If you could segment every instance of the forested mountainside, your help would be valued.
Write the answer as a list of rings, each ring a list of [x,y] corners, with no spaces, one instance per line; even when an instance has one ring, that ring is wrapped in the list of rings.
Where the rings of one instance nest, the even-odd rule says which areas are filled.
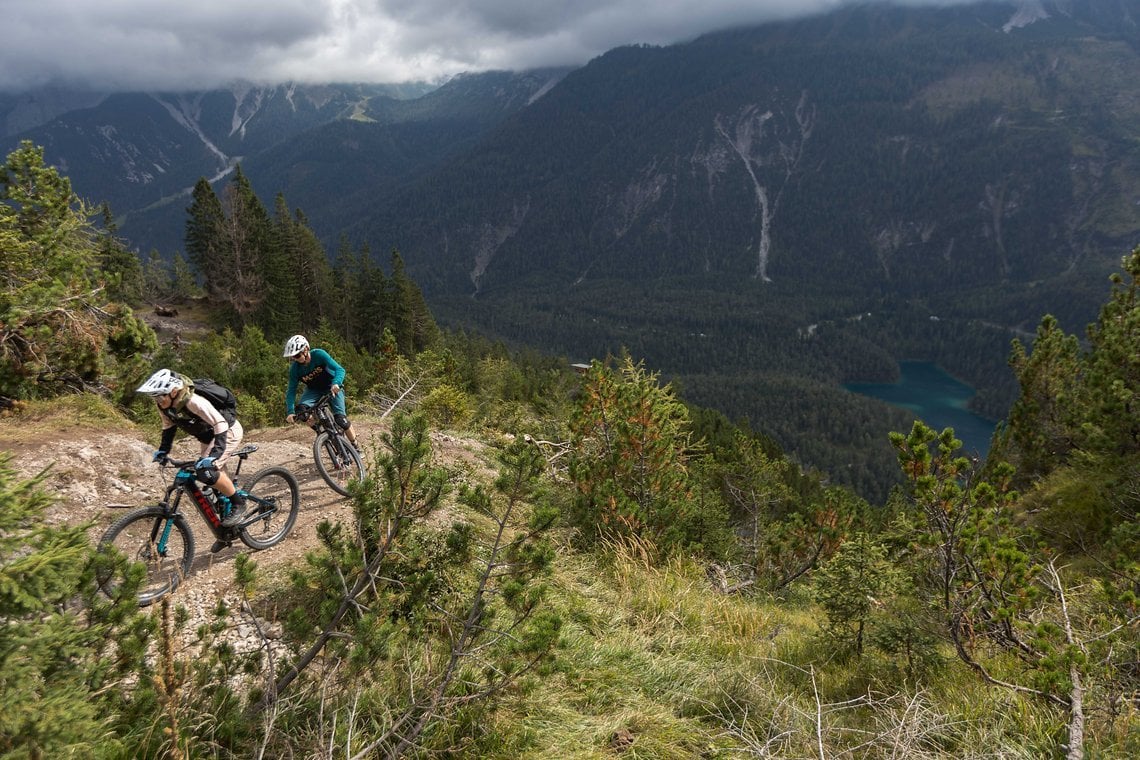
[[[996,420],[1012,402],[1013,384],[1006,365],[1011,338],[1032,331],[1043,314],[1054,313],[1070,330],[1088,322],[1107,289],[1107,274],[1140,230],[1140,168],[1134,148],[1140,123],[1140,72],[1135,21],[1125,14],[1107,26],[1090,12],[1113,4],[1084,3],[1085,16],[1052,9],[1019,26],[1008,3],[989,3],[940,9],[866,5],[807,20],[711,35],[685,45],[616,49],[574,72],[533,105],[511,117],[473,149],[358,222],[355,239],[386,240],[399,247],[442,322],[475,326],[499,336],[583,359],[626,348],[677,379],[687,396],[765,429],[805,460],[877,495],[891,468],[885,409],[841,391],[842,381],[891,379],[898,358],[931,359],[980,390],[975,408]]]
[[[713,34],[679,46],[618,48],[575,70],[462,77],[422,97],[400,100],[343,89],[320,113],[326,124],[280,128],[279,138],[244,136],[280,120],[250,116],[247,133],[235,129],[249,97],[212,93],[211,141],[230,163],[240,155],[248,182],[266,201],[277,191],[301,211],[330,252],[348,246],[383,258],[397,248],[440,321],[581,361],[627,349],[674,379],[689,399],[751,423],[804,461],[878,499],[897,477],[885,433],[908,421],[905,414],[843,391],[842,382],[892,379],[900,358],[932,360],[978,390],[973,408],[995,420],[1005,415],[1017,391],[1006,363],[1012,338],[1032,334],[1043,314],[1054,314],[1068,330],[1088,323],[1107,292],[1107,276],[1140,231],[1140,162],[1134,149],[1140,122],[1140,73],[1136,18],[1120,0],[993,2],[933,9],[868,4],[804,20]],[[117,195],[136,191],[103,165],[76,172],[79,193],[109,200],[128,241],[169,254],[182,248],[187,196],[172,196],[146,212],[122,207]],[[123,96],[121,112],[141,126],[171,107],[150,96]],[[187,149],[214,162],[202,177],[229,166],[198,140]],[[285,114],[286,91],[263,94],[264,113]],[[43,135],[79,135],[66,118],[45,125]],[[84,155],[60,156],[48,140],[47,160],[77,167]],[[88,126],[89,155],[102,155],[103,132]]]
[[[687,45],[615,49],[573,73],[537,102],[508,120],[475,151],[439,170],[425,187],[397,200],[390,212],[358,221],[367,238],[395,237],[406,254],[423,255],[430,290],[481,294],[538,278],[565,286],[581,281],[703,275],[810,286],[840,280],[855,293],[877,288],[904,297],[1053,278],[1092,259],[1100,264],[1137,230],[1136,179],[1137,53],[1125,30],[1096,28],[1064,15],[1009,29],[1010,7],[997,2],[937,10],[863,6],[804,21],[710,35]]]

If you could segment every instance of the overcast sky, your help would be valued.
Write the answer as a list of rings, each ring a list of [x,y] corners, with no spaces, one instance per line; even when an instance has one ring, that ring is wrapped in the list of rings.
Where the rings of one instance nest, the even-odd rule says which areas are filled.
[[[852,0],[0,0],[0,90],[17,91],[52,83],[101,89],[199,89],[241,79],[257,82],[372,82],[435,81],[460,72],[581,64],[615,46],[634,43],[669,44],[725,27],[829,11]],[[908,5],[947,5],[967,0],[899,0]]]

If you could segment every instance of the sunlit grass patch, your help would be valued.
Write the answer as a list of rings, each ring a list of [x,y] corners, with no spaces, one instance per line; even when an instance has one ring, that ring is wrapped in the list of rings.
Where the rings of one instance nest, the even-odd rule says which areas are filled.
[[[116,406],[105,398],[95,394],[85,393],[82,394],[65,395],[46,400],[30,400],[23,403],[17,416],[22,424],[41,424],[47,426],[58,424],[65,428],[79,424],[94,427],[107,423],[124,424],[123,416]]]
[[[557,562],[551,601],[565,621],[558,656],[526,697],[513,703],[499,726],[509,726],[500,757],[555,758],[652,757],[824,757],[1023,758],[1047,756],[1063,739],[1064,717],[1034,700],[983,683],[951,654],[924,683],[910,683],[882,653],[869,653],[858,659],[838,660],[818,634],[819,611],[804,594],[781,600],[722,594],[709,583],[698,561],[671,560],[655,565],[646,554],[612,550],[591,556],[568,552]]]

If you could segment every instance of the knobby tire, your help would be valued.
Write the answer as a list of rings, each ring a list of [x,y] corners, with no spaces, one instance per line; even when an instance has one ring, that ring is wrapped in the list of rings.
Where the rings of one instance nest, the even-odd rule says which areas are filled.
[[[349,495],[348,484],[355,480],[362,480],[365,476],[365,469],[360,455],[348,440],[342,435],[331,435],[327,432],[321,432],[314,441],[313,452],[318,471],[329,486],[337,493],[344,496]]]
[[[146,575],[139,589],[138,600],[140,606],[146,606],[174,591],[190,571],[195,551],[195,544],[193,534],[184,516],[180,514],[169,517],[162,506],[156,505],[135,510],[123,516],[106,530],[97,547],[102,553],[116,548],[130,562],[143,564],[146,568]],[[105,572],[98,579],[101,589],[111,597],[123,581],[115,572]],[[160,556],[156,543],[161,535],[165,524],[169,520],[172,524],[165,554]]]
[[[275,545],[286,537],[294,525],[298,515],[300,500],[298,483],[290,471],[281,467],[270,467],[257,472],[243,489],[249,494],[257,498],[266,499],[275,498],[277,510],[243,528],[239,534],[240,540],[252,549],[264,549]],[[247,506],[250,514],[264,507],[251,498],[247,498]]]

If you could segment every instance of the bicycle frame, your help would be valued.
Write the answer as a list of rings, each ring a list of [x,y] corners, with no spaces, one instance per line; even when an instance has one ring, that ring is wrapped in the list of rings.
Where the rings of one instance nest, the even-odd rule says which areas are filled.
[[[196,480],[195,460],[180,461],[166,458],[161,461],[162,468],[177,467],[160,503],[136,508],[124,515],[107,528],[99,542],[100,551],[117,551],[130,561],[143,564],[146,570],[143,589],[139,593],[139,604],[145,606],[173,591],[191,570],[196,547],[193,528],[180,507],[184,496],[191,500],[217,540],[210,552],[217,552],[238,540],[255,550],[268,549],[284,539],[295,524],[299,507],[299,490],[295,477],[286,469],[277,465],[262,469],[250,477],[244,493],[249,506],[248,513],[232,526],[225,525],[216,501],[210,495],[210,488]],[[117,584],[115,571],[109,563],[97,580],[105,593],[114,595]],[[248,445],[237,452],[238,463],[234,473],[235,482],[246,456],[258,449],[257,445]]]
[[[166,493],[160,504],[168,518],[179,514],[179,507],[183,494],[187,495],[195,505],[217,539],[228,541],[233,540],[245,525],[245,520],[239,525],[228,527],[222,525],[223,516],[219,514],[215,507],[215,502],[209,498],[196,478],[195,464],[197,460],[187,460],[183,461],[167,459],[165,463],[179,468],[172,483],[166,488]],[[262,519],[276,510],[277,506],[252,495],[246,497],[257,505],[258,509],[251,510],[250,521]],[[170,518],[163,521],[162,536],[155,536],[158,550],[164,552],[172,525]],[[235,484],[246,456],[256,450],[256,446],[248,446],[236,452],[238,463],[232,477]],[[269,512],[261,508],[268,507]]]
[[[313,404],[300,407],[297,411],[297,418],[310,425],[314,432],[313,455],[318,471],[327,484],[335,491],[344,496],[349,496],[348,483],[351,478],[363,479],[365,475],[364,465],[358,450],[348,439],[346,433],[337,423],[331,406],[332,396],[326,393]]]
[[[343,435],[343,430],[336,424],[331,407],[332,394],[325,394],[312,405],[299,412],[297,416],[304,422],[308,423],[317,435],[325,431],[331,435]],[[308,422],[313,419],[315,423]]]
[[[315,424],[310,425],[316,435],[326,432],[336,448],[339,455],[348,459],[350,455],[345,446],[352,445],[347,442],[344,430],[336,423],[331,406],[332,394],[325,394],[301,416],[302,421],[315,420]]]

